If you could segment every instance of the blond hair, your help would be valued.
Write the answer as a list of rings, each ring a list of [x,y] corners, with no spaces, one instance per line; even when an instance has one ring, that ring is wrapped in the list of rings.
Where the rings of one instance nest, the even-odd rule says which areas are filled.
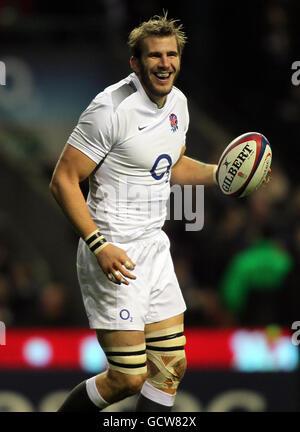
[[[167,12],[162,16],[156,15],[149,19],[148,21],[144,22],[137,27],[133,29],[129,35],[128,43],[130,50],[130,54],[135,57],[140,58],[142,50],[141,43],[144,39],[150,36],[164,37],[165,36],[175,36],[180,57],[187,39],[184,32],[182,31],[183,25],[179,24],[179,20],[171,19],[167,19]]]

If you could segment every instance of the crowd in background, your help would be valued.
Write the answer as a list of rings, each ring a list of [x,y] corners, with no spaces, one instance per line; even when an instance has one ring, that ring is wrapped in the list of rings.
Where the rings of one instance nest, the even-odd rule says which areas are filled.
[[[66,326],[74,324],[79,325],[83,323],[76,319],[70,308],[70,303],[67,288],[62,281],[56,280],[52,270],[46,264],[36,257],[28,257],[17,254],[16,247],[23,248],[26,252],[26,245],[19,242],[13,242],[14,231],[9,224],[1,219],[0,226],[0,321],[4,322],[6,326]]]
[[[255,2],[233,10],[227,2],[221,5],[217,2],[195,2],[193,12],[188,8],[179,12],[169,7],[170,16],[181,17],[190,38],[183,59],[182,75],[178,85],[198,105],[234,136],[250,130],[261,131],[269,138],[273,149],[272,181],[246,199],[226,198],[215,188],[205,188],[204,227],[200,232],[186,232],[184,222],[168,221],[164,227],[170,238],[175,269],[187,304],[186,325],[223,326],[242,325],[259,326],[273,323],[290,327],[292,322],[300,319],[300,278],[298,272],[300,261],[300,186],[297,162],[300,108],[300,87],[291,84],[291,63],[296,60],[299,47],[297,12],[299,8],[294,1],[269,0],[265,2]],[[14,229],[7,221],[10,215],[4,214],[0,219],[0,320],[12,326],[34,326],[87,325],[86,319],[76,314],[71,306],[70,291],[79,287],[69,287],[57,277],[50,264],[41,263],[25,254],[16,254],[16,248],[23,248],[18,242],[13,241]],[[126,31],[141,20],[162,10],[158,2],[133,2],[116,0],[89,3],[89,13],[97,12],[114,31],[113,43],[118,45],[115,35],[124,41]],[[0,32],[6,32],[10,22],[35,14],[48,15],[45,3],[29,1],[2,3],[0,9]],[[221,152],[221,143],[214,143],[211,148],[202,152],[209,161],[215,162],[215,155]],[[52,161],[44,170],[47,183],[54,167]],[[55,17],[57,2],[52,2],[52,12],[47,16]],[[61,26],[60,38],[65,41],[67,35]],[[58,10],[58,14],[67,14],[70,10]],[[92,26],[94,33],[97,14]],[[75,9],[81,12],[78,4]]]
[[[165,229],[171,240],[171,251],[174,258],[175,270],[187,304],[186,325],[223,326],[242,325],[259,326],[277,324],[290,327],[292,322],[298,320],[300,301],[299,285],[300,281],[298,270],[300,263],[300,187],[292,190],[287,178],[278,165],[274,164],[271,183],[263,186],[251,196],[243,199],[227,198],[217,188],[205,189],[204,227],[201,231],[191,232],[185,231],[185,221],[166,221]],[[1,228],[0,239],[0,320],[10,325],[21,326],[36,326],[85,325],[85,321],[74,314],[70,308],[70,294],[64,283],[55,279],[55,275],[51,274],[51,269],[41,274],[41,264],[32,259],[16,259],[15,249],[11,245],[11,237],[14,231],[7,230],[4,224]]]
[[[174,234],[175,224],[168,233],[173,240],[175,268],[188,306],[185,323],[224,326],[236,325],[261,326],[276,323],[290,327],[292,322],[297,320],[300,303],[299,287],[300,281],[299,273],[300,255],[300,187],[292,190],[287,178],[278,165],[274,164],[272,181],[245,199],[235,199],[222,196],[219,191],[206,189],[205,198],[205,220],[203,229],[197,233],[179,231]]]

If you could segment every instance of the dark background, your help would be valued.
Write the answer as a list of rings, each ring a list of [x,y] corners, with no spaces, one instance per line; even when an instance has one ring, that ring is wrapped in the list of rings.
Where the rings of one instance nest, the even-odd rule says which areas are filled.
[[[179,3],[158,1],[94,0],[87,2],[10,1],[2,0],[0,4],[0,60],[6,64],[6,85],[0,87],[0,321],[11,327],[42,326],[88,326],[77,281],[75,263],[78,238],[50,196],[48,185],[57,160],[80,114],[95,96],[107,86],[130,74],[126,41],[131,29],[164,9],[169,11],[169,17],[180,19],[188,38],[182,61],[182,71],[176,85],[188,96],[191,118],[186,154],[206,162],[216,163],[225,146],[238,135],[250,131],[262,132],[269,140],[273,151],[272,181],[246,199],[227,198],[215,188],[205,188],[204,228],[199,232],[186,232],[184,222],[168,220],[164,226],[170,238],[176,272],[187,304],[186,325],[207,326],[265,326],[273,324],[290,328],[293,322],[300,319],[299,266],[300,256],[300,210],[299,147],[300,86],[292,84],[292,64],[300,59],[299,2],[290,0],[247,1],[243,2],[191,1]]]
[[[295,1],[250,1],[239,5],[234,2],[194,1],[175,6],[172,2],[109,0],[83,2],[40,2],[28,1],[2,1],[0,7],[1,60],[6,64],[6,86],[0,86],[0,115],[1,187],[2,205],[0,211],[0,318],[9,325],[86,324],[75,272],[76,236],[54,203],[48,191],[48,185],[57,159],[80,114],[98,92],[130,73],[126,40],[131,29],[150,17],[168,10],[170,17],[182,20],[188,39],[182,61],[182,70],[177,85],[188,96],[191,120],[186,154],[204,161],[216,163],[225,146],[236,136],[248,131],[259,131],[269,139],[273,151],[272,182],[250,197],[242,200],[225,198],[219,191],[205,188],[204,229],[196,232],[186,232],[184,222],[167,221],[165,228],[171,239],[175,266],[189,307],[186,316],[187,323],[203,325],[260,324],[276,323],[290,326],[298,317],[299,300],[297,267],[300,249],[298,149],[300,87],[292,84],[292,64],[299,59],[299,4]],[[272,253],[264,268],[246,265],[245,273],[270,274],[278,270],[277,283],[273,281],[268,288],[259,281],[238,282],[245,307],[237,309],[228,299],[225,277],[244,265],[234,262],[239,253],[247,252],[257,241],[272,239],[272,248],[280,251],[283,269],[277,269]]]

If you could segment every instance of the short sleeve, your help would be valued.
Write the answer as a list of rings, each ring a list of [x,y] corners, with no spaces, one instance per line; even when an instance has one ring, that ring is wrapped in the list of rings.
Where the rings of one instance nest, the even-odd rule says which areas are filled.
[[[82,152],[96,163],[98,164],[107,154],[113,144],[113,133],[112,110],[110,105],[93,101],[86,110],[82,113],[76,126],[68,139],[67,143],[76,148]]]

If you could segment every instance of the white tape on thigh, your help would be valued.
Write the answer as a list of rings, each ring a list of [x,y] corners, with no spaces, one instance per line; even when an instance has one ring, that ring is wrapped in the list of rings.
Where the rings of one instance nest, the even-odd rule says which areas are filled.
[[[145,343],[139,345],[122,347],[107,347],[102,349],[106,354],[110,369],[118,371],[127,374],[132,375],[143,374],[147,373]]]
[[[155,387],[165,389],[177,389],[177,388],[185,370],[185,353],[184,346],[186,342],[186,338],[183,334],[183,323],[182,325],[174,326],[170,328],[157,331],[146,334],[146,348],[147,358],[149,361],[149,369],[150,375],[147,381]]]

